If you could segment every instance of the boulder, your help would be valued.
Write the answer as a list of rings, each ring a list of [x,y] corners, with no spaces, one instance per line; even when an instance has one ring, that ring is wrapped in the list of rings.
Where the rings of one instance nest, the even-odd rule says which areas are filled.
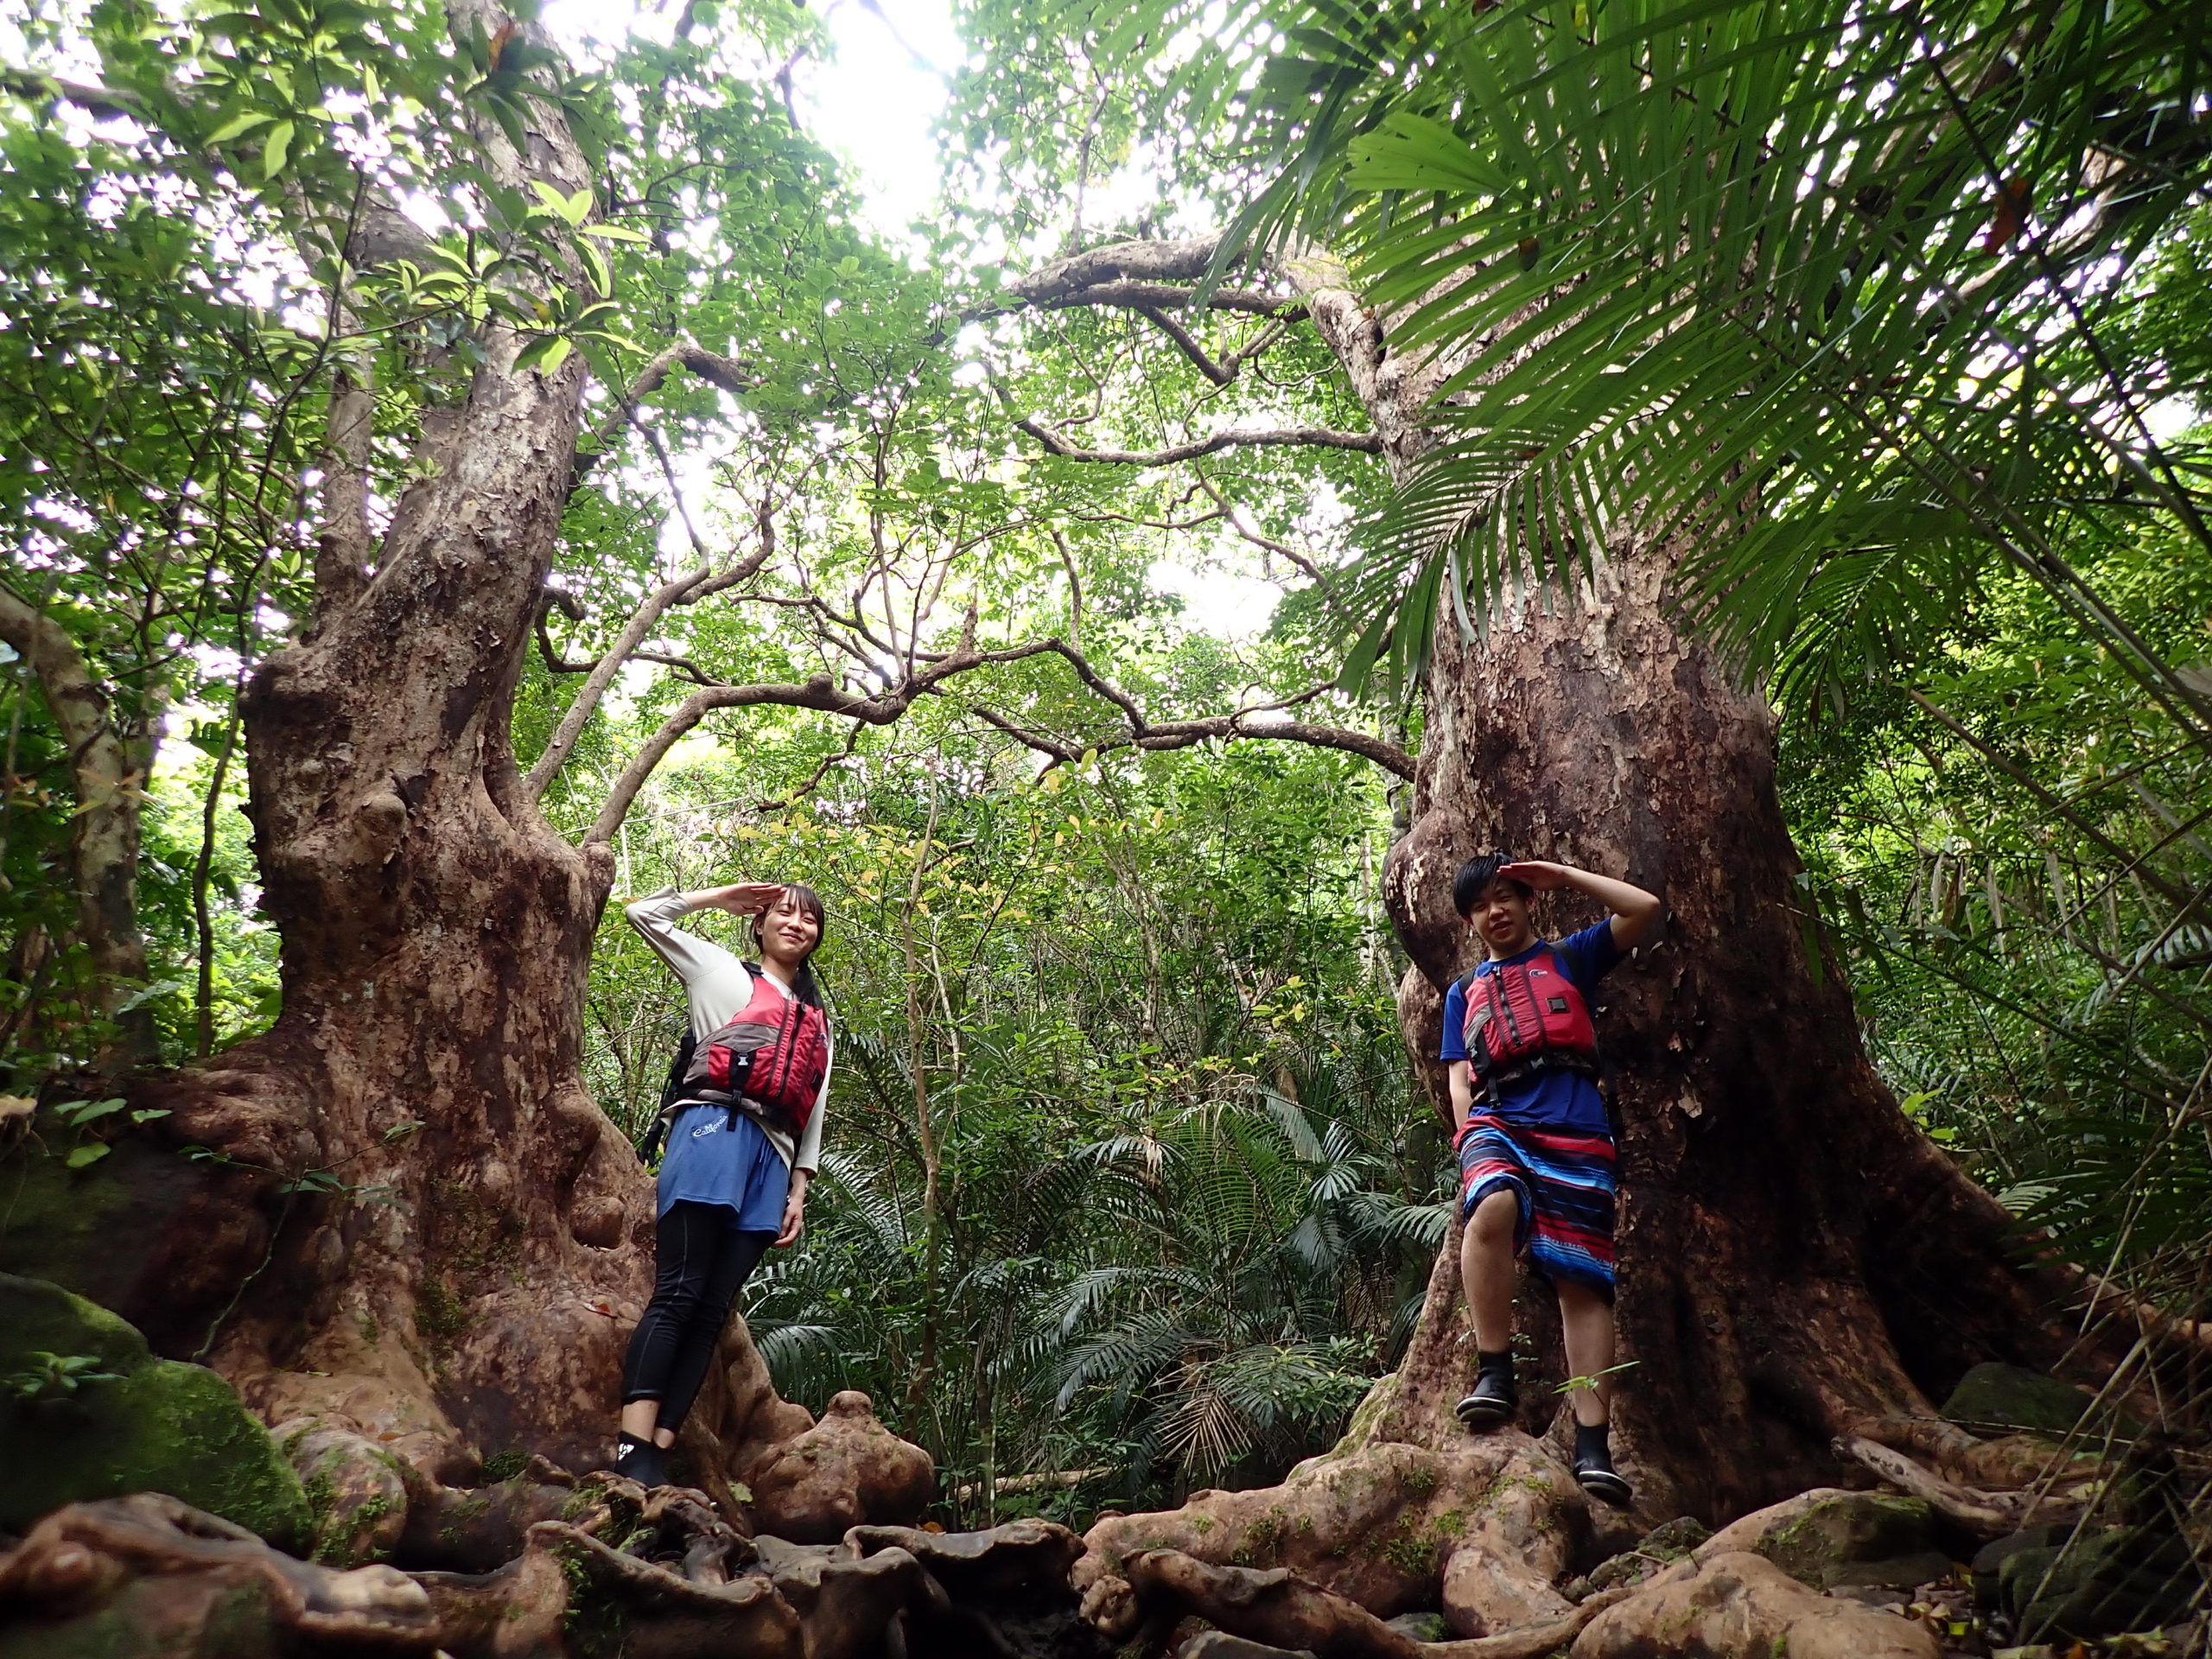
[[[1999,1605],[1999,1573],[2005,1560],[2024,1550],[2050,1550],[2065,1542],[2075,1530],[2075,1522],[2058,1522],[2037,1525],[1999,1538],[1986,1544],[1977,1552],[1971,1564],[1972,1582],[1978,1601],[1993,1609]]]
[[[1934,1524],[1932,1508],[1923,1500],[1873,1492],[1827,1491],[1764,1534],[1751,1548],[1802,1583],[1821,1589],[1842,1580],[1838,1575],[1850,1566],[1917,1555],[1930,1548]]]
[[[299,1548],[308,1535],[308,1509],[300,1480],[263,1425],[250,1415],[230,1385],[207,1368],[155,1358],[139,1332],[114,1314],[48,1281],[0,1274],[0,1382],[10,1385],[0,1400],[0,1531],[24,1532],[40,1517],[65,1505],[143,1491],[164,1492],[286,1548]]]
[[[1967,1427],[2035,1431],[2063,1434],[2074,1428],[2092,1402],[2088,1393],[2046,1375],[2002,1363],[1992,1362],[1975,1365],[1963,1376],[1941,1408],[1944,1418]]]

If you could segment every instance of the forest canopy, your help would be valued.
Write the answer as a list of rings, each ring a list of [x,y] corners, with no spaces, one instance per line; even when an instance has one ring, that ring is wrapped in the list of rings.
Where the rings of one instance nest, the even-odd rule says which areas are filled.
[[[474,1342],[512,1288],[575,1281],[587,1310],[639,1270],[634,1160],[687,1014],[620,906],[659,888],[804,880],[820,892],[838,1064],[805,1245],[763,1268],[740,1306],[777,1391],[819,1414],[847,1389],[931,1459],[945,1523],[1176,1506],[1203,1489],[1262,1487],[1337,1445],[1379,1381],[1412,1367],[1458,1181],[1435,1047],[1440,988],[1459,969],[1445,851],[1617,860],[1677,910],[1653,975],[1710,972],[1720,991],[1622,990],[1599,1014],[1622,1074],[1628,1185],[1679,1197],[1702,1157],[1754,1178],[1758,1114],[1807,1092],[1782,1049],[1996,1200],[1987,1257],[2041,1261],[2103,1310],[2200,1331],[2212,1287],[2212,485],[2205,440],[2212,316],[2204,18],[2165,4],[1567,6],[969,0],[935,132],[938,192],[892,223],[808,114],[841,72],[826,15],[785,0],[672,5],[586,35],[512,4],[7,0],[0,7],[0,1150],[19,1192],[85,1192],[183,1159],[241,1216],[154,1344],[239,1377],[326,1377],[388,1339],[480,1454],[495,1453]],[[1964,1352],[1904,1333],[1920,1272],[1866,1270],[1898,1355],[1813,1398],[1777,1471],[1828,1458],[1835,1401],[1941,1400]],[[433,1185],[569,1113],[608,1127],[553,1180],[518,1153],[451,1217],[517,1216],[511,1258],[442,1244]],[[421,1234],[296,1281],[318,1334],[300,1338],[274,1306],[315,1228],[365,1252],[378,1206]],[[0,1270],[68,1280],[68,1241],[0,1197]],[[2138,1353],[2115,1388],[2163,1390],[2160,1432],[2202,1451],[2206,1399]],[[1666,1487],[1708,1515],[1775,1496],[1727,1470]],[[254,1410],[330,1408],[315,1385],[271,1381]],[[1539,911],[1553,933],[1598,918],[1570,894]],[[1637,786],[1592,780],[1618,741]]]

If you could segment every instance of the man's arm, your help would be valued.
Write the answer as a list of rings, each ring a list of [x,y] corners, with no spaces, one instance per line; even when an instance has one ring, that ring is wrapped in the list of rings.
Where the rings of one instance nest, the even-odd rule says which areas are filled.
[[[1454,1137],[1463,1131],[1471,1109],[1473,1101],[1471,1062],[1463,1059],[1451,1062],[1447,1068],[1448,1090],[1453,1115]]]
[[[1655,933],[1663,913],[1663,902],[1656,895],[1632,884],[1560,863],[1544,861],[1526,861],[1503,866],[1498,873],[1501,877],[1521,881],[1538,892],[1570,887],[1597,899],[1611,912],[1611,932],[1614,946],[1623,950],[1633,949]]]

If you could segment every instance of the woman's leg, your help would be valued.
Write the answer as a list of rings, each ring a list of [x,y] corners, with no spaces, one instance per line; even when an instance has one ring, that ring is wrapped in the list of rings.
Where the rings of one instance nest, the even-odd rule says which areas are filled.
[[[641,1443],[652,1441],[682,1343],[709,1281],[714,1262],[728,1226],[728,1211],[721,1206],[679,1200],[660,1218],[656,1233],[656,1289],[632,1338],[626,1361],[620,1433]]]
[[[772,1231],[739,1230],[728,1225],[732,1212],[721,1211],[723,1228],[705,1282],[683,1332],[659,1404],[656,1439],[661,1446],[671,1446],[702,1384],[737,1292],[776,1236]]]

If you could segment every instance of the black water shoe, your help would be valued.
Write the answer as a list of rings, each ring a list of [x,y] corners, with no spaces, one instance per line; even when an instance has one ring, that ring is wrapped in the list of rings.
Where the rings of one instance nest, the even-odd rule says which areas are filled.
[[[669,1454],[667,1449],[624,1435],[618,1442],[618,1454],[612,1466],[612,1471],[649,1489],[669,1484]]]
[[[1494,1428],[1510,1421],[1517,1414],[1518,1397],[1510,1362],[1503,1366],[1485,1363],[1479,1373],[1473,1391],[1459,1402],[1454,1414],[1467,1429],[1478,1432]]]
[[[1603,1424],[1592,1426],[1577,1423],[1575,1435],[1576,1443],[1573,1465],[1574,1475],[1584,1491],[1599,1500],[1617,1507],[1627,1507],[1632,1496],[1629,1484],[1614,1468],[1609,1451],[1609,1427]]]

